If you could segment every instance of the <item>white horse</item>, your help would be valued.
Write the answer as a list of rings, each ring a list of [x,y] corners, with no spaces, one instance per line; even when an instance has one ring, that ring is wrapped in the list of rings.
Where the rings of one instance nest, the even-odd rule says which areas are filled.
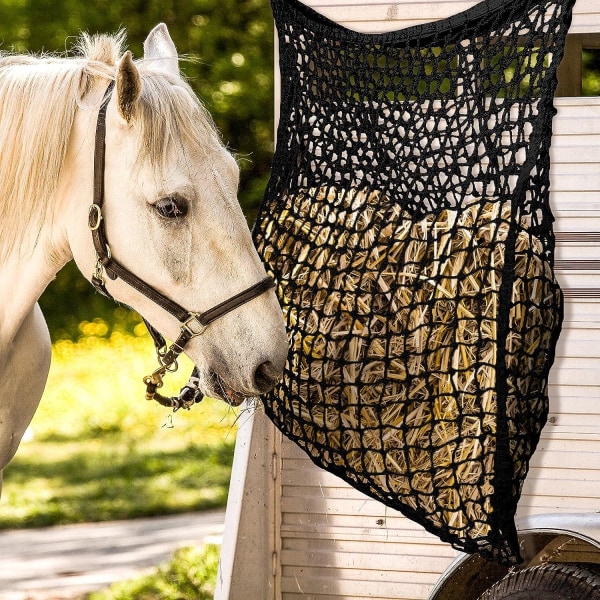
[[[143,60],[134,63],[130,52],[121,53],[124,36],[81,36],[81,57],[66,58],[5,55],[0,56],[0,470],[12,459],[40,401],[49,370],[51,346],[47,327],[37,302],[44,289],[66,263],[74,258],[81,272],[91,280],[94,273],[104,279],[107,291],[117,300],[132,307],[170,340],[179,337],[183,325],[166,309],[122,279],[105,277],[89,231],[101,221],[110,243],[109,254],[163,298],[168,298],[198,315],[266,279],[237,198],[238,166],[223,146],[210,117],[180,75],[176,49],[165,26],[159,24],[145,40]],[[273,289],[268,285],[226,311],[204,329],[196,323],[189,326],[195,334],[184,350],[198,368],[201,391],[233,404],[271,389],[282,372],[287,352],[287,339],[282,313]],[[95,134],[100,107],[110,81],[116,82],[107,107],[102,212],[87,213],[93,201]]]

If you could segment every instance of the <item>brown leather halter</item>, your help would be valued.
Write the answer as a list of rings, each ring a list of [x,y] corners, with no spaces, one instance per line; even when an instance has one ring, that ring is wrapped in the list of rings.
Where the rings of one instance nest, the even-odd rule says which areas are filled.
[[[174,409],[189,408],[204,397],[198,386],[198,372],[195,368],[188,383],[182,389],[179,396],[170,398],[161,395],[156,391],[163,386],[163,378],[167,371],[175,371],[177,367],[177,359],[192,338],[202,334],[210,323],[244,304],[274,287],[274,282],[271,277],[267,277],[225,301],[202,313],[187,310],[138,277],[113,258],[107,239],[102,210],[104,195],[106,112],[115,82],[111,82],[107,89],[98,114],[96,130],[94,164],[94,184],[93,201],[89,210],[88,225],[91,231],[97,259],[95,272],[91,279],[92,284],[102,294],[112,299],[105,285],[104,272],[110,280],[121,279],[175,317],[181,324],[179,336],[168,349],[163,336],[145,320],[146,325],[153,339],[157,353],[159,368],[143,379],[146,386],[146,399],[154,400]]]

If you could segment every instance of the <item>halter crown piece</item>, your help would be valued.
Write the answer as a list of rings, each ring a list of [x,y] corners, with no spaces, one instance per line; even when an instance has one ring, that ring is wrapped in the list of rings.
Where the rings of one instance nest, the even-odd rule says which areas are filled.
[[[106,113],[114,85],[112,81],[107,89],[98,114],[96,130],[94,162],[94,184],[93,201],[89,209],[88,224],[91,231],[97,260],[95,270],[91,282],[95,289],[109,298],[114,299],[106,288],[104,274],[112,280],[119,278],[151,300],[176,318],[181,324],[179,337],[168,348],[164,338],[153,326],[144,319],[146,325],[155,345],[159,366],[151,375],[145,376],[143,380],[146,385],[146,400],[154,400],[176,411],[180,408],[189,408],[194,404],[201,401],[204,396],[200,390],[198,372],[196,367],[188,382],[176,397],[165,397],[156,391],[163,386],[163,378],[167,371],[174,372],[177,368],[177,359],[191,339],[202,334],[210,323],[230,312],[274,287],[274,282],[271,277],[267,277],[225,301],[202,313],[187,310],[132,273],[113,258],[107,239],[102,210],[104,194]]]

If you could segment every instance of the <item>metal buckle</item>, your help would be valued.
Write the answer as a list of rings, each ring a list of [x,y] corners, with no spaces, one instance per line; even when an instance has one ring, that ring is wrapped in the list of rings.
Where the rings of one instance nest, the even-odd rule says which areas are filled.
[[[200,320],[201,313],[189,313],[191,314],[190,318],[183,323],[181,327],[181,331],[187,331],[191,337],[195,337],[203,334],[206,329],[208,325],[201,324]],[[197,326],[194,330],[191,325],[195,322]]]
[[[174,342],[164,353],[157,353],[157,357],[159,364],[163,366],[166,371],[175,373],[179,368],[177,360],[177,357],[183,352],[183,348]],[[175,352],[175,357],[174,359],[172,353]],[[169,360],[168,355],[171,354],[171,358]]]
[[[103,218],[101,208],[98,204],[92,203],[89,208],[88,219],[88,227],[93,231],[97,230],[100,226],[101,221]]]
[[[95,269],[94,277],[103,285],[105,285],[105,280],[103,274],[104,268],[102,263],[98,257],[97,259]]]
[[[146,400],[153,400],[157,392],[157,390],[163,386],[163,377],[165,373],[165,367],[159,367],[150,375],[144,377],[143,380],[144,384],[147,386],[146,393]]]

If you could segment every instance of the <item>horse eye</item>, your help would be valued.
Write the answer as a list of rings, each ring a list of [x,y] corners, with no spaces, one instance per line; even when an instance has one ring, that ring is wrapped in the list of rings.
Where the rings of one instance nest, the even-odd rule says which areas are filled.
[[[156,211],[163,217],[169,219],[175,219],[183,217],[187,214],[187,204],[184,199],[176,196],[167,196],[169,197],[162,198],[156,202],[155,207]]]

